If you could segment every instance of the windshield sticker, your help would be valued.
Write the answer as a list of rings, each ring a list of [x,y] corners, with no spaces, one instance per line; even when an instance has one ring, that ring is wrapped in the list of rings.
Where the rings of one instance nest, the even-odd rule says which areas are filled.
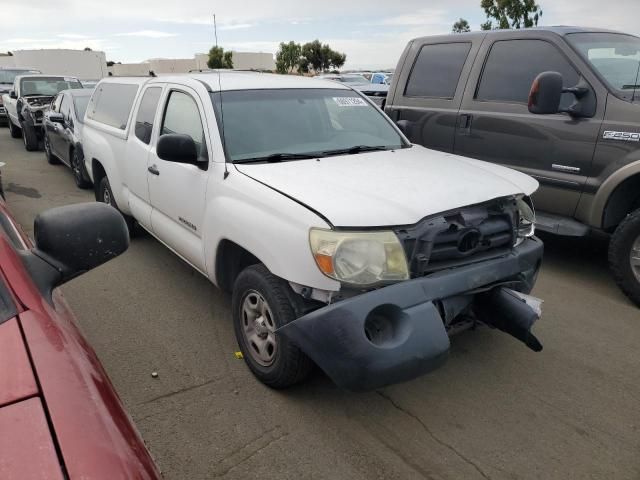
[[[367,104],[365,100],[359,97],[333,97],[333,99],[338,106],[343,107],[366,106]]]

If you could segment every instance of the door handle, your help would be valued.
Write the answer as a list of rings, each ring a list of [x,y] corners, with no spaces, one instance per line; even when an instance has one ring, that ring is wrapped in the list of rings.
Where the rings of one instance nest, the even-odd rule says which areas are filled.
[[[470,134],[472,121],[472,115],[468,114],[461,114],[459,117],[458,127],[461,135],[462,134],[466,135]]]
[[[148,171],[152,174],[158,176],[159,176],[160,173],[155,164],[153,165],[148,167]]]

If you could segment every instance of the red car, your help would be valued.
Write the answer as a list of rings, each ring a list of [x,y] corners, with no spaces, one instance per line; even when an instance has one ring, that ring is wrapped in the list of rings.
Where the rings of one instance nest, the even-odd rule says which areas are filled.
[[[115,209],[99,203],[78,204],[53,209],[38,215],[34,225],[35,247],[12,218],[4,202],[0,200],[0,479],[160,479],[160,474],[92,348],[83,337],[74,322],[74,317],[56,287],[124,252],[128,246],[128,233],[124,220]]]

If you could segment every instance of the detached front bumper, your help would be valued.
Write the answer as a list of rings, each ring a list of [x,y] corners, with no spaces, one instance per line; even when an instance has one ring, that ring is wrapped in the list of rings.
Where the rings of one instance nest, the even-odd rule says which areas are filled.
[[[518,338],[536,351],[542,348],[530,332],[530,327],[539,316],[524,301],[509,294],[504,285],[527,294],[533,287],[542,259],[543,243],[533,236],[504,256],[434,273],[430,275],[396,284],[347,299],[312,312],[282,327],[276,331],[295,343],[340,387],[356,391],[369,390],[414,378],[440,367],[447,359],[450,342],[445,322],[471,305],[477,305],[479,320],[492,325]]]

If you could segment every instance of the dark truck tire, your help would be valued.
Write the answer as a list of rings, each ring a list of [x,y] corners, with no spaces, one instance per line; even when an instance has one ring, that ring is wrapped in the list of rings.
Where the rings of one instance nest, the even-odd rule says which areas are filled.
[[[34,128],[28,125],[22,124],[22,135],[24,144],[27,151],[37,151],[39,148],[39,142],[37,134]]]
[[[289,387],[305,379],[312,370],[313,362],[296,346],[287,339],[272,332],[277,328],[296,319],[296,314],[287,294],[288,284],[281,279],[275,276],[262,264],[247,267],[239,275],[235,283],[232,296],[232,312],[235,334],[246,364],[259,381],[270,387],[280,389]],[[262,334],[265,338],[261,339]]]
[[[136,232],[135,220],[130,216],[122,212],[118,207],[107,177],[106,174],[100,181],[98,188],[98,193],[97,200],[111,206],[120,212],[124,219],[128,228],[130,237],[134,237]]]
[[[44,145],[44,149],[45,157],[48,163],[52,165],[55,165],[60,163],[59,159],[53,154],[51,150],[51,146],[49,138],[47,134],[45,134],[44,141],[43,140]]]
[[[91,182],[87,180],[88,175],[85,170],[83,159],[77,148],[74,148],[71,153],[70,158],[70,163],[75,182],[78,188],[85,189],[89,188],[91,186]]]
[[[609,246],[608,258],[611,271],[617,284],[629,299],[640,307],[640,209],[637,209],[627,216],[617,227],[612,236]]]
[[[8,122],[9,124],[10,134],[12,138],[19,138],[23,135],[19,127],[15,126],[15,125],[10,119]]]

